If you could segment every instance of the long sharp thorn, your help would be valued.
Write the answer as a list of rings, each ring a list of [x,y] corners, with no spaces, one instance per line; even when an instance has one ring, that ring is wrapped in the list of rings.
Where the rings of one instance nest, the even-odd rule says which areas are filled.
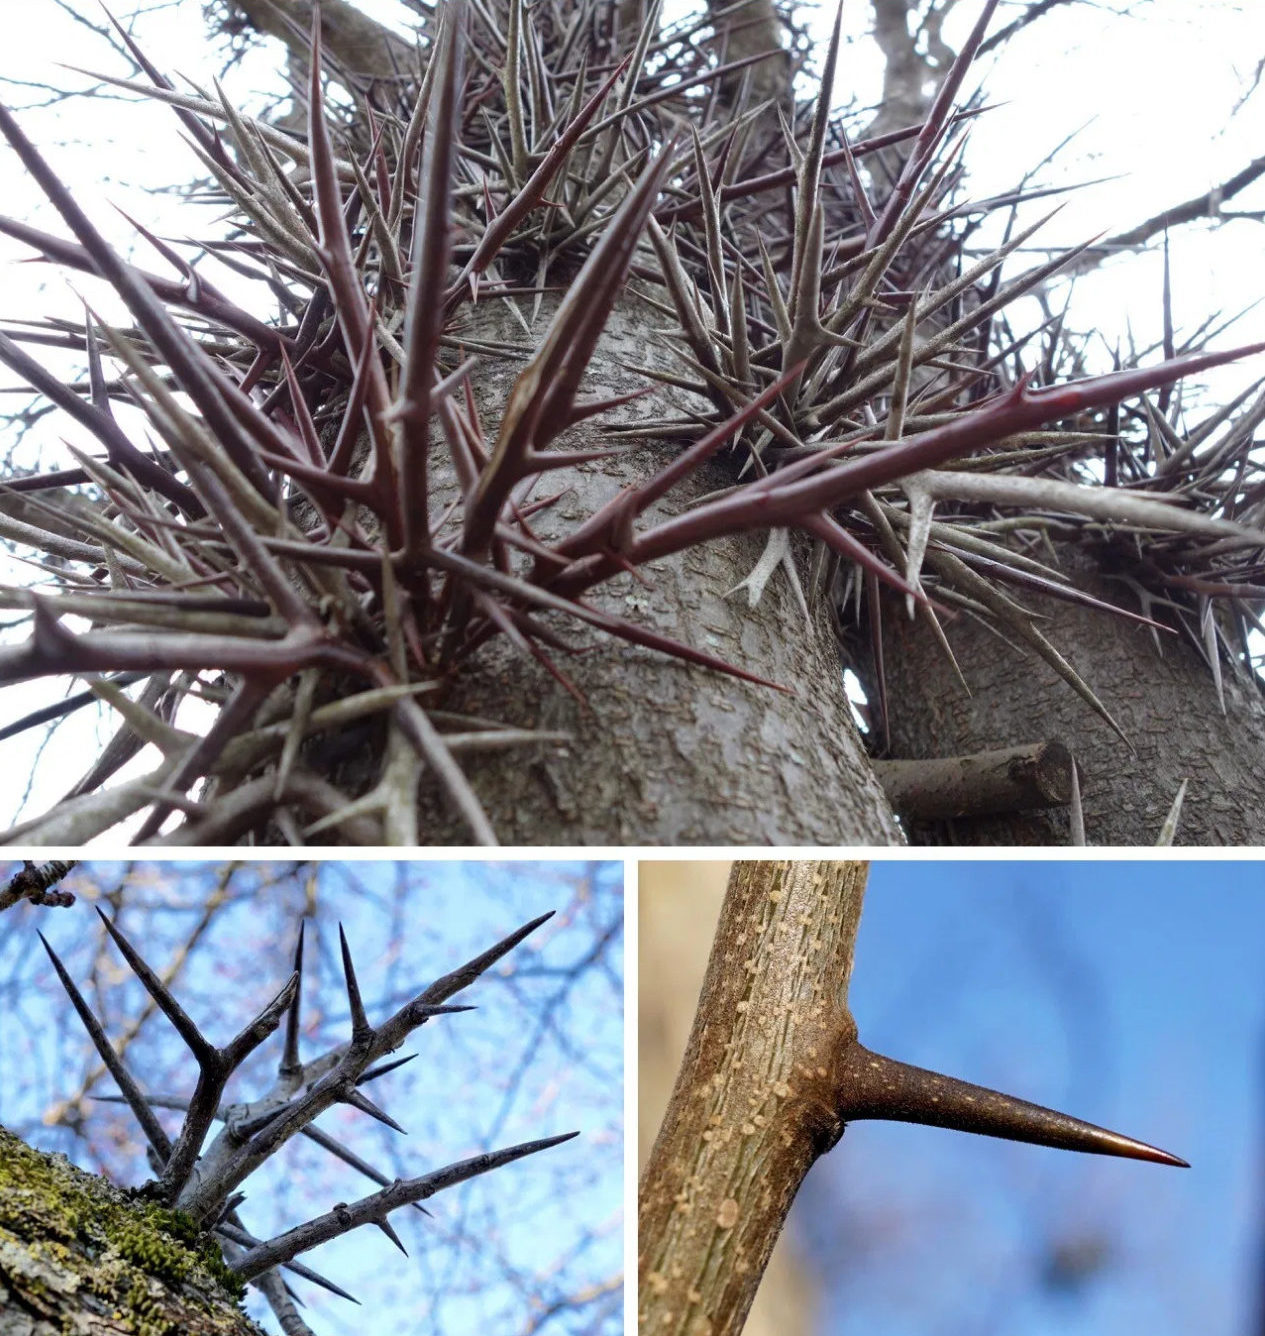
[[[424,1200],[438,1192],[515,1161],[573,1139],[579,1132],[571,1132],[480,1154],[421,1177],[395,1182],[381,1191],[350,1205],[342,1204],[331,1211],[251,1249],[233,1263],[232,1268],[242,1279],[249,1280],[270,1268],[285,1263],[298,1254],[367,1223],[376,1223],[388,1212],[414,1201]]]
[[[150,968],[127,939],[98,906],[96,911],[106,930],[137,977],[172,1024],[200,1063],[215,1061],[219,1052],[202,1034],[197,1025],[182,1008],[161,978]]]
[[[369,1023],[363,1005],[348,945],[343,929],[340,923],[339,930],[341,954],[352,1024],[352,1042],[365,1041],[372,1033],[372,1028]]]
[[[551,910],[525,924],[487,950],[433,983],[416,998],[417,1003],[440,1003],[465,988],[539,927],[553,917],[556,911]]]
[[[361,1085],[369,1081],[374,1080],[416,1059],[417,1054],[411,1054],[379,1064],[363,1072],[357,1079],[356,1085]]]
[[[1188,1168],[1186,1160],[1139,1141],[1012,1096],[880,1056],[854,1042],[845,1053],[840,1083],[841,1099],[839,1112],[844,1121],[868,1119],[907,1122],[942,1127],[1057,1148],[1143,1160]]]
[[[171,1154],[171,1143],[141,1090],[125,1068],[119,1056],[60,960],[47,940],[39,933],[39,937],[64,988],[105,1066],[115,1081],[157,1155],[165,1162]]]
[[[349,1150],[339,1142],[313,1125],[303,1128],[302,1134],[341,1160],[381,1186],[389,1186],[394,1180]],[[428,1216],[432,1214],[419,1203],[412,1203],[413,1208]]]
[[[398,1234],[385,1216],[374,1222],[402,1254],[407,1257],[408,1253]]]
[[[405,1134],[405,1129],[388,1115],[376,1104],[358,1091],[353,1090],[341,1098],[343,1102],[369,1115],[398,1133]]]
[[[351,1294],[304,1264],[296,1261],[290,1261],[283,1264],[284,1269],[311,1282],[324,1289],[359,1306],[361,1302]],[[223,1220],[215,1226],[213,1232],[243,1247],[257,1246],[260,1241],[246,1230],[227,1220]]]
[[[1104,407],[1146,390],[1265,350],[1265,342],[1216,353],[1185,355],[1167,363],[1087,378],[1033,391],[1025,380],[980,408],[940,426],[906,437],[903,441],[806,478],[802,473],[823,463],[827,453],[799,462],[664,523],[636,538],[626,556],[641,565],[699,541],[746,529],[796,524],[809,507],[820,510],[923,468],[935,468],[1011,434],[1029,430],[1089,408]]]
[[[302,919],[294,953],[292,969],[297,982],[287,1015],[283,1054],[278,1074],[285,1078],[290,1078],[301,1072],[301,1063],[299,1055],[299,1037],[301,1005],[301,985],[306,919]]]

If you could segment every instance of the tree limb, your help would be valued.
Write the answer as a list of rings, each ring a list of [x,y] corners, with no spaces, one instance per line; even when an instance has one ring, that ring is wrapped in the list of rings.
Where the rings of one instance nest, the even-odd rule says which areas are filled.
[[[1221,206],[1265,174],[1265,155],[1255,159],[1233,176],[1205,193],[1170,207],[1128,230],[1117,234],[1096,245],[1088,247],[1066,271],[1069,275],[1085,272],[1120,252],[1142,248],[1152,238],[1171,228],[1203,218],[1221,220]]]
[[[413,45],[345,0],[323,0],[320,6],[322,44],[327,55],[350,75],[372,79],[390,79],[414,68],[415,54]],[[258,32],[275,37],[282,41],[300,68],[305,68],[309,54],[313,7],[312,0],[230,0],[230,6]]]

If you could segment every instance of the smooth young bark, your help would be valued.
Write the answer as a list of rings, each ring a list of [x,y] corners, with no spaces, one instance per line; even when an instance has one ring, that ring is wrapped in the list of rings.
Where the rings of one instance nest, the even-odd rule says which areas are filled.
[[[816,1158],[835,1144],[844,1129],[837,1112],[841,1062],[857,1034],[846,1000],[868,866],[859,862],[773,861],[734,864],[688,1046],[666,1114],[642,1178],[639,1196],[639,1329],[642,1336],[718,1336],[739,1332],[798,1186]]]
[[[733,862],[693,861],[642,861],[638,875],[638,976],[642,981],[637,1006],[638,1175],[644,1168],[666,1111],[689,1035]],[[805,1262],[795,1231],[783,1231],[775,1246],[743,1328],[743,1336],[811,1336],[816,1329],[820,1282]]]

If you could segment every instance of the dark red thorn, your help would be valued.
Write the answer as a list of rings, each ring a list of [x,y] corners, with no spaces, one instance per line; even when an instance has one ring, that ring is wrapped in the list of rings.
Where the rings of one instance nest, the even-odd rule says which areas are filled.
[[[429,545],[429,425],[439,343],[444,323],[444,293],[451,251],[452,213],[451,202],[464,75],[465,7],[459,3],[449,4],[433,58],[436,63],[434,94],[429,101],[422,169],[423,197],[418,201],[405,323],[405,364],[400,383],[401,428],[399,445],[403,486],[398,494],[399,524],[409,553]]]
[[[534,640],[526,634],[510,611],[500,605],[492,595],[477,589],[472,595],[476,604],[484,613],[518,649],[534,658],[577,702],[583,709],[592,714],[588,701],[575,683],[563,672]]]
[[[283,346],[281,353],[284,375],[290,395],[293,417],[299,429],[299,437],[312,465],[323,467],[325,462],[317,428],[291,361]]]
[[[576,115],[570,125],[561,133],[540,164],[522,188],[495,219],[490,219],[462,278],[469,277],[472,281],[487,268],[517,225],[540,201],[546,188],[570,155],[572,147],[631,60],[631,56],[625,58]],[[460,292],[460,278],[447,296],[450,302]]]
[[[1135,1159],[1188,1168],[1188,1162],[1163,1150],[1059,1112],[983,1087],[876,1055],[855,1041],[846,1051],[841,1065],[839,1115],[844,1122],[870,1119],[930,1125],[1063,1149]]]
[[[351,467],[355,445],[364,421],[363,416],[369,390],[370,364],[376,351],[376,343],[371,334],[363,340],[356,360],[352,384],[334,445],[329,457],[329,472],[338,475],[346,474]],[[369,323],[371,331],[376,325],[376,296],[370,299]]]
[[[805,362],[799,362],[724,422],[707,433],[647,482],[633,490],[622,491],[557,547],[559,554],[572,558],[585,554],[613,541],[616,548],[622,548],[630,537],[632,521],[686,476],[700,467],[775,399],[804,370]]]
[[[805,516],[800,526],[840,554],[861,566],[869,576],[885,581],[900,592],[911,597],[921,604],[931,605],[924,591],[909,584],[900,573],[883,561],[827,513]]]
[[[925,468],[935,468],[980,449],[1006,436],[1040,426],[1090,408],[1103,407],[1159,385],[1265,351],[1265,342],[1217,353],[1184,355],[1170,362],[1092,377],[1044,389],[1030,390],[1022,380],[1013,389],[952,421],[832,469],[802,477],[805,472],[826,462],[831,452],[800,461],[664,523],[637,538],[628,555],[638,564],[658,559],[689,546],[730,533],[798,524],[805,513],[827,509],[863,492]]]

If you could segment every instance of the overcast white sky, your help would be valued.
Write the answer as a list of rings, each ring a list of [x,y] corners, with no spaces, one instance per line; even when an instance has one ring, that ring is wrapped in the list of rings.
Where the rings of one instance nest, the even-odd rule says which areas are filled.
[[[980,64],[976,75],[998,108],[977,122],[966,158],[977,196],[1005,191],[1029,164],[1079,128],[1078,137],[1042,178],[1049,183],[1119,176],[1074,196],[1041,240],[1054,247],[1131,226],[1171,204],[1205,191],[1265,151],[1265,91],[1235,110],[1265,52],[1259,8],[1226,0],[1152,0],[1120,15],[1089,3],[1058,8]],[[156,189],[197,175],[174,116],[163,107],[112,97],[67,99],[23,114],[23,122],[99,224],[121,245],[130,245],[128,226],[112,206],[131,212],[159,234],[177,238],[205,234],[214,211]],[[0,54],[0,93],[12,107],[46,99],[40,84],[63,90],[91,88],[91,81],[65,65],[126,75],[131,71],[97,36],[51,0],[11,8]],[[1238,311],[1265,293],[1264,229],[1252,221],[1213,228],[1203,224],[1183,228],[1172,238],[1173,300],[1178,329],[1195,327],[1213,310]],[[1130,329],[1141,345],[1158,339],[1161,326],[1161,268],[1158,246],[1146,255],[1123,258],[1078,281],[1070,324],[1101,331],[1103,354]],[[222,72],[223,51],[209,42],[198,0],[148,4],[135,29],[158,66],[205,84]],[[27,250],[0,237],[4,300],[0,320],[61,313],[78,319],[80,291],[108,316],[116,308],[88,277],[66,280],[28,259]],[[844,7],[849,44],[841,60],[834,101],[872,103],[879,94],[881,66],[867,32],[869,5],[851,0]],[[29,812],[55,798],[85,766],[94,725],[85,711],[50,744]],[[59,232],[62,226],[18,171],[6,148],[0,158],[4,211]],[[225,75],[229,94],[247,105],[269,88],[276,58],[267,48],[256,51]],[[0,778],[0,824],[5,824],[23,797],[32,744],[19,739],[4,745],[7,764]],[[62,438],[83,442],[79,430],[52,414],[30,434],[49,464],[66,462]],[[0,719],[7,720],[49,699],[48,685],[6,690]],[[1261,308],[1217,341],[1222,346],[1265,338],[1265,310]],[[1212,381],[1212,394],[1228,398],[1252,379],[1252,368],[1230,368]],[[957,5],[946,30],[955,46],[979,11],[974,3]],[[361,8],[384,20],[408,16],[397,0],[364,0]],[[1265,209],[1265,183],[1258,182],[1232,203],[1234,209]],[[821,6],[814,18],[824,37],[834,7]],[[996,27],[1021,8],[1002,4]],[[18,396],[2,395],[0,404],[23,402]],[[146,266],[164,267],[141,252]]]

